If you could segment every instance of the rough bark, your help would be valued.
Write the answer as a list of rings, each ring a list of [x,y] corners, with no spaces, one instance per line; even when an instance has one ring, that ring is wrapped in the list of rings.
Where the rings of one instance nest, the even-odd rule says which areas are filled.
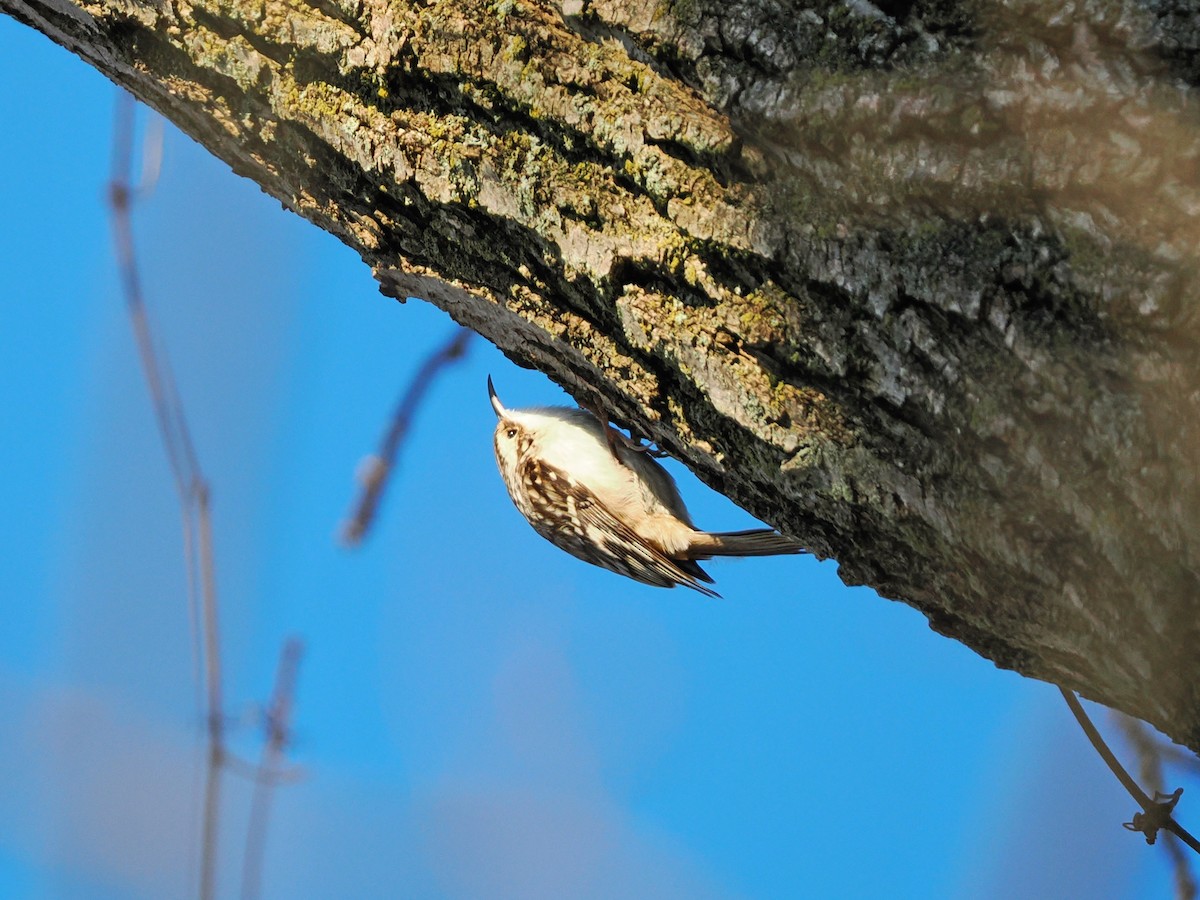
[[[699,0],[490,0],[310,0],[0,0],[0,9],[44,32],[167,115],[243,175],[362,254],[389,296],[425,298],[683,460],[711,485],[840,564],[843,577],[919,607],[934,626],[1003,666],[1068,687],[1149,721],[1192,748],[1200,747],[1197,680],[1198,422],[1196,243],[1200,233],[1194,10],[1165,2],[1035,2]]]

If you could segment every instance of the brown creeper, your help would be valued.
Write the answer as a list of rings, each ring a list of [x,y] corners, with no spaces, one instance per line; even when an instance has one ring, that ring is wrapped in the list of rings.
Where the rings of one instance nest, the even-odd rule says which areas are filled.
[[[694,528],[672,477],[646,453],[587,410],[556,407],[508,411],[499,401],[489,376],[488,386],[491,402],[499,421],[493,438],[498,465],[509,494],[517,508],[539,534],[575,557],[647,584],[665,587],[684,585],[709,596],[720,596],[702,583],[713,583],[696,561],[718,556],[761,556],[802,552],[800,545],[768,528],[713,534]]]

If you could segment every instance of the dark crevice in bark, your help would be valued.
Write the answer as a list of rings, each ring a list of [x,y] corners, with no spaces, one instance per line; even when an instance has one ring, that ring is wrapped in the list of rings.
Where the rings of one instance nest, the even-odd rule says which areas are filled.
[[[1193,86],[1200,85],[1200,5],[1193,0],[1141,0],[1141,4],[1154,19],[1153,29],[1156,39],[1155,50],[1174,76]]]
[[[304,5],[341,24],[346,26],[355,32],[362,39],[369,38],[369,30],[367,26],[358,16],[343,8],[334,0],[300,0]]]

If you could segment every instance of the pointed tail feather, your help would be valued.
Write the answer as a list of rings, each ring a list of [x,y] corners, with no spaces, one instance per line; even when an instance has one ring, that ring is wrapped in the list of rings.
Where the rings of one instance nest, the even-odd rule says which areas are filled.
[[[771,529],[752,529],[742,531],[715,533],[699,532],[689,549],[692,558],[709,558],[713,556],[764,556],[801,553],[805,550],[799,543]]]

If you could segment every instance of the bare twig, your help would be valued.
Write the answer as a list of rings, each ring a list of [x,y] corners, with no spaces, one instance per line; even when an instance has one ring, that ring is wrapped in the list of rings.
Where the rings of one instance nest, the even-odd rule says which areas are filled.
[[[157,423],[180,503],[193,653],[193,673],[207,738],[199,890],[201,900],[209,900],[216,895],[216,868],[223,770],[227,767],[255,782],[243,875],[243,896],[257,897],[271,791],[276,784],[296,778],[295,772],[279,769],[287,742],[296,672],[302,648],[299,640],[288,639],[282,651],[275,689],[267,709],[267,737],[258,766],[254,768],[230,755],[225,744],[220,638],[208,483],[200,467],[177,388],[165,355],[156,348],[153,330],[144,300],[132,233],[133,200],[150,194],[161,170],[163,132],[160,119],[148,126],[142,153],[142,175],[136,187],[131,184],[135,106],[131,95],[120,92],[115,113],[112,173],[109,194],[118,266],[127,307]]]
[[[157,422],[181,505],[185,562],[192,634],[194,675],[200,684],[199,660],[203,659],[204,691],[201,706],[207,734],[207,760],[199,895],[205,900],[215,895],[216,848],[218,841],[221,766],[225,756],[219,636],[208,485],[197,459],[181,401],[167,358],[156,349],[151,323],[145,306],[133,240],[131,211],[134,197],[147,194],[154,186],[160,169],[162,129],[149,128],[143,152],[142,181],[132,186],[134,119],[134,99],[121,90],[116,104],[109,198],[118,267],[127,308]]]
[[[1142,790],[1120,763],[1102,738],[1073,692],[1060,687],[1061,693],[1089,740],[1113,773],[1142,808],[1125,827],[1143,833],[1148,843],[1154,844],[1159,829],[1166,829],[1175,835],[1195,852],[1200,853],[1200,841],[1175,821],[1171,814],[1182,792],[1182,787],[1170,795],[1163,795],[1156,791],[1153,800]]]
[[[284,643],[278,665],[275,686],[265,714],[266,741],[263,748],[253,792],[243,865],[241,897],[245,900],[253,900],[260,895],[262,859],[264,852],[271,796],[275,781],[272,775],[278,768],[290,739],[290,725],[296,678],[303,647],[299,639],[291,638]]]
[[[223,744],[210,738],[207,745],[207,754],[205,772],[205,779],[199,896],[203,900],[212,900],[216,891],[216,856],[220,815],[220,800],[222,784],[221,769],[223,762]]]
[[[306,777],[306,772],[301,766],[294,766],[286,768],[280,767],[267,771],[261,770],[259,762],[251,762],[240,758],[227,750],[223,760],[223,766],[232,773],[252,784],[262,783],[275,786],[298,783]]]
[[[1180,767],[1194,776],[1200,776],[1200,759],[1190,751],[1161,739],[1157,740],[1150,738],[1155,752],[1164,764]]]
[[[362,486],[362,491],[351,517],[343,526],[342,539],[345,544],[355,545],[361,542],[373,523],[389,476],[394,467],[402,443],[410,428],[416,412],[428,389],[441,370],[464,356],[473,332],[464,328],[458,328],[449,340],[426,359],[398,403],[392,417],[390,426],[376,454],[366,457],[360,465],[358,478]]]
[[[1173,748],[1154,738],[1144,723],[1128,715],[1114,712],[1114,718],[1137,754],[1140,780],[1157,792],[1164,784],[1163,769],[1164,751]],[[1180,844],[1179,839],[1169,831],[1163,844],[1171,859],[1175,882],[1176,900],[1194,900],[1197,892],[1197,886],[1191,871],[1190,861]]]

